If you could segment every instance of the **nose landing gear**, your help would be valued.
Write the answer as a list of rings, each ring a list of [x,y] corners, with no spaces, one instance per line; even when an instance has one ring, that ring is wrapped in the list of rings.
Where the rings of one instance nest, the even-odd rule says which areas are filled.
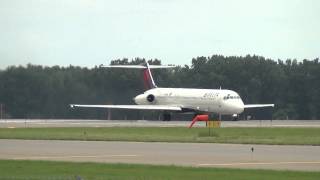
[[[237,114],[233,114],[232,117],[233,122],[234,121],[238,121],[239,115]]]

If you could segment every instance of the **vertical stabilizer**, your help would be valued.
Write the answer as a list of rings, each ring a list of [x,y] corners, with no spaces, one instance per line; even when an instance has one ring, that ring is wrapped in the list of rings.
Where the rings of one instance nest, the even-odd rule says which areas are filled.
[[[146,63],[146,67],[143,71],[143,75],[144,85],[146,90],[155,88],[157,87],[153,79],[152,73],[151,72],[150,67],[147,61]]]

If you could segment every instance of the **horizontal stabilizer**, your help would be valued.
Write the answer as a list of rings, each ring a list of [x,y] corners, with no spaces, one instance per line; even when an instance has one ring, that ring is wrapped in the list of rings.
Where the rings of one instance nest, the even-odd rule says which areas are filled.
[[[119,68],[134,69],[146,69],[147,67],[148,66],[140,65],[104,65],[100,67],[111,68]],[[176,66],[164,65],[149,65],[149,68],[152,69],[170,68],[174,68]]]
[[[255,108],[270,107],[274,107],[274,104],[248,104],[243,106],[245,107],[243,108]]]
[[[149,65],[149,68],[154,69],[168,68],[173,68],[177,66],[172,65]]]
[[[164,110],[177,111],[181,111],[182,109],[182,108],[177,106],[173,106],[155,105],[90,105],[74,104],[70,104],[70,107],[73,108],[77,107],[84,108],[106,108],[123,109],[129,109],[146,110]]]

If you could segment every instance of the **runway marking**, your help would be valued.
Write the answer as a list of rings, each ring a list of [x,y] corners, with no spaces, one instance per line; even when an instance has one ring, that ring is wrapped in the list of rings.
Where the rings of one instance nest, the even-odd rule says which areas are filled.
[[[72,156],[34,156],[20,157],[11,158],[14,159],[18,160],[25,159],[59,159],[63,158],[61,159],[76,158],[95,158],[112,157],[136,157],[139,155],[76,155]]]
[[[320,161],[316,161],[304,162],[299,161],[295,162],[294,161],[292,162],[244,162],[228,163],[215,163],[209,164],[211,163],[203,164],[197,164],[197,166],[231,166],[248,165],[278,165],[285,164],[283,165],[288,164],[320,164]]]

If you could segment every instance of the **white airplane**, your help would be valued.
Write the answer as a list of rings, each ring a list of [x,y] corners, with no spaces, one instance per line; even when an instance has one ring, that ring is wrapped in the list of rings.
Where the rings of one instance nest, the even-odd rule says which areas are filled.
[[[175,66],[153,65],[149,65],[147,61],[144,65],[116,65],[102,66],[108,68],[118,68],[141,69],[143,70],[143,79],[147,90],[142,94],[136,96],[133,99],[136,105],[93,105],[73,104],[69,104],[72,108],[76,107],[87,108],[107,108],[126,109],[149,110],[159,110],[164,111],[164,120],[170,120],[171,116],[169,112],[183,112],[181,113],[191,112],[197,115],[205,115],[210,113],[214,113],[220,115],[233,115],[235,118],[247,108],[274,107],[274,104],[244,104],[239,94],[232,90],[220,89],[202,89],[180,88],[158,88],[153,79],[150,69],[167,68],[171,68]]]

